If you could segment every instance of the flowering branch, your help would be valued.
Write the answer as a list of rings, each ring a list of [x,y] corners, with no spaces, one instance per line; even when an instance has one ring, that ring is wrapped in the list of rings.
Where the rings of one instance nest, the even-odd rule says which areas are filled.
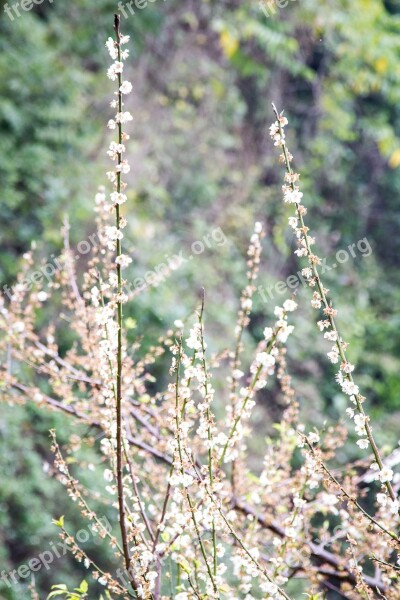
[[[337,479],[319,456],[316,450],[313,446],[308,437],[299,432],[298,433],[305,442],[309,449],[311,454],[318,465],[341,492],[343,496],[347,498],[350,503],[354,504],[359,511],[365,516],[370,523],[383,531],[399,544],[400,542],[399,537],[393,532],[386,528],[373,517],[367,513],[364,509],[354,497],[346,491]]]
[[[176,371],[175,386],[175,415],[176,433],[177,455],[179,462],[178,468],[180,472],[180,479],[184,488],[184,497],[186,498],[201,552],[204,560],[208,575],[211,581],[213,593],[215,598],[220,598],[214,575],[214,566],[211,568],[198,524],[194,502],[188,489],[193,478],[185,473],[185,462],[183,454],[184,450],[182,442],[182,416],[179,404],[180,399],[179,384],[180,382],[179,377],[182,358],[182,340],[181,338],[175,350],[177,354],[176,363],[174,367]]]
[[[241,389],[243,399],[240,407],[233,419],[228,435],[219,460],[221,465],[228,459],[227,454],[228,448],[230,451],[229,457],[234,458],[234,454],[233,449],[236,442],[235,435],[246,410],[251,408],[253,403],[252,399],[256,391],[265,387],[269,375],[273,374],[275,365],[275,357],[278,353],[276,349],[276,343],[286,343],[288,336],[293,332],[293,326],[287,325],[287,312],[295,310],[297,306],[295,302],[291,300],[287,300],[282,307],[276,307],[275,314],[278,318],[274,329],[267,327],[264,331],[264,339],[263,343],[267,347],[262,351],[257,353],[255,361],[251,366],[251,370],[253,377],[249,386]]]
[[[125,149],[123,142],[127,139],[127,135],[123,133],[122,124],[132,119],[129,113],[123,113],[123,93],[129,93],[132,88],[131,83],[122,81],[123,64],[122,60],[128,56],[128,51],[122,51],[121,46],[129,41],[129,36],[121,36],[119,15],[115,15],[114,25],[116,41],[109,38],[107,44],[111,57],[115,61],[108,71],[108,76],[113,80],[117,79],[118,84],[117,101],[112,103],[118,110],[115,121],[109,121],[109,127],[114,129],[116,121],[118,128],[118,144],[112,143],[108,154],[112,160],[117,162],[115,170],[109,173],[109,178],[117,190],[110,195],[115,209],[115,228],[109,228],[108,233],[111,241],[116,241],[116,249],[117,293],[116,297],[117,319],[117,350],[116,360],[117,364],[116,379],[116,445],[117,467],[117,479],[119,514],[120,526],[126,571],[131,575],[131,561],[129,549],[124,495],[123,472],[124,465],[123,454],[122,395],[122,353],[123,303],[125,298],[123,291],[122,268],[132,261],[123,255],[121,241],[123,237],[122,230],[126,223],[121,217],[119,205],[126,201],[126,196],[122,193],[126,186],[122,179],[122,173],[129,173],[129,165],[123,158],[123,153]],[[132,577],[132,587],[136,592],[138,587]]]
[[[281,147],[283,152],[280,157],[286,168],[285,182],[283,186],[284,202],[295,205],[296,215],[288,220],[296,235],[299,247],[295,252],[299,257],[306,256],[310,266],[303,269],[302,273],[308,281],[310,287],[316,287],[318,291],[314,293],[311,303],[314,308],[318,309],[322,307],[326,319],[318,323],[321,330],[328,329],[323,337],[334,342],[334,346],[328,356],[333,363],[337,363],[341,359],[340,369],[337,375],[337,380],[343,391],[355,404],[359,417],[355,418],[356,426],[356,432],[360,435],[366,435],[367,439],[359,440],[358,445],[365,449],[370,442],[379,472],[379,479],[386,487],[392,501],[397,502],[391,482],[394,472],[389,468],[384,466],[379,449],[375,441],[369,421],[369,417],[365,413],[363,407],[364,397],[360,394],[359,389],[353,380],[352,373],[354,366],[347,360],[345,352],[348,344],[344,342],[339,333],[335,319],[337,312],[328,299],[328,290],[323,285],[317,266],[321,263],[321,259],[312,252],[311,246],[316,240],[308,235],[309,229],[305,224],[304,218],[308,211],[301,203],[302,195],[297,184],[300,176],[292,170],[291,163],[293,157],[287,149],[284,127],[289,122],[272,104],[277,120],[271,125],[270,132],[276,146]],[[347,413],[354,418],[354,412],[351,408]]]

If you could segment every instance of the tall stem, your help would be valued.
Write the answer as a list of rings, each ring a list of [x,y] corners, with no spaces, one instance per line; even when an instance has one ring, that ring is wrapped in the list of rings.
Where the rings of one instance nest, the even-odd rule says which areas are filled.
[[[123,457],[122,414],[122,323],[123,318],[122,307],[122,269],[121,264],[117,261],[117,321],[118,325],[117,342],[117,362],[116,385],[116,442],[117,464],[117,480],[119,519],[125,565],[127,572],[131,575],[130,569],[131,563],[128,541],[128,535],[126,521],[126,515],[124,499],[123,470],[124,466]],[[118,60],[121,61],[120,28],[120,20],[118,15],[115,15],[114,25],[118,52]],[[120,89],[122,84],[122,75],[118,72],[118,112],[122,113],[122,94]],[[120,229],[120,206],[117,202],[115,207],[116,217],[116,225],[118,232]],[[123,140],[122,126],[121,119],[118,122],[118,144],[121,145]],[[117,171],[117,192],[121,194],[121,170]],[[117,258],[121,256],[122,252],[121,240],[118,237],[116,247]],[[122,154],[118,152],[118,165],[122,164]],[[136,592],[136,585],[132,579],[132,587]]]
[[[331,306],[329,302],[318,270],[315,262],[311,262],[311,266],[317,287],[319,293],[332,329],[337,334],[335,343],[337,347],[339,355],[343,363],[347,363],[344,347],[334,317],[330,312]],[[383,468],[383,463],[379,449],[376,443],[370,426],[367,417],[365,423],[366,434],[371,446],[376,461],[381,471]],[[289,156],[283,132],[282,125],[279,118],[279,114],[274,104],[273,109],[277,119],[280,135],[283,141],[282,146],[286,170],[288,174],[293,174],[290,163]],[[308,238],[307,229],[304,222],[303,215],[299,208],[299,203],[295,203],[297,216],[301,225],[301,229],[304,233],[304,238],[308,257],[312,257],[312,252]],[[363,399],[360,394],[354,394],[355,402],[359,414],[366,417],[364,410],[362,405]],[[389,480],[385,485],[392,500],[396,501],[396,496]],[[345,376],[350,383],[354,383],[351,373],[346,373]],[[289,185],[294,192],[295,186],[292,181]]]

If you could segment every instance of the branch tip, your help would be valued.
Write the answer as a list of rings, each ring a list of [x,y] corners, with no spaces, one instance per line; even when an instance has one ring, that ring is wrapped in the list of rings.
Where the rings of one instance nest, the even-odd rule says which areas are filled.
[[[117,35],[119,38],[120,24],[120,18],[119,14],[116,13],[114,16],[114,28]]]

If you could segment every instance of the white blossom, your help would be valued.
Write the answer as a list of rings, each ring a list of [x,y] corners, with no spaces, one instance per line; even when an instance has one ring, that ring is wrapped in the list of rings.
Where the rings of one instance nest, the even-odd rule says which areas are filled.
[[[125,80],[125,81],[122,82],[122,84],[119,89],[122,94],[129,94],[132,90],[133,87],[131,82]]]
[[[115,260],[116,264],[120,265],[122,269],[129,265],[132,261],[133,260],[129,257],[123,254],[122,254],[118,256],[117,256]]]
[[[284,302],[283,307],[286,312],[291,312],[297,309],[297,303],[290,299],[289,299]]]
[[[369,441],[367,438],[363,438],[361,439],[360,439],[356,442],[358,446],[362,449],[367,449],[369,445]]]
[[[386,483],[392,481],[393,477],[394,474],[392,469],[386,466],[385,466],[380,470],[379,474],[379,478],[382,483]]]

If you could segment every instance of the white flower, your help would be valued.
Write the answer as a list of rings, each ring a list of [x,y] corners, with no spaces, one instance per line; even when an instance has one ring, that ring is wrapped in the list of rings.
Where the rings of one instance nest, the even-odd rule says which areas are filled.
[[[114,171],[110,171],[106,173],[107,177],[111,183],[112,183],[116,182],[117,178],[116,172]]]
[[[116,127],[116,122],[112,119],[111,118],[108,122],[107,127],[112,130],[114,130]]]
[[[386,506],[388,498],[386,494],[382,493],[378,493],[376,497],[377,503],[382,506]]]
[[[307,267],[302,269],[301,273],[306,279],[310,279],[312,277],[313,273],[311,268],[309,267]]]
[[[129,257],[123,254],[120,254],[122,255],[116,257],[115,262],[123,268],[124,268],[129,265],[132,261],[133,260]]]
[[[272,595],[276,595],[278,591],[278,589],[277,585],[271,582],[264,582],[260,584],[260,586],[261,590],[266,593]]]
[[[128,35],[121,35],[120,40],[120,44],[122,45],[128,43],[130,39],[130,36]]]
[[[37,298],[39,302],[43,302],[47,300],[48,296],[48,295],[45,291],[41,291],[37,293]]]
[[[284,201],[287,203],[298,203],[300,202],[302,197],[303,197],[303,193],[296,189],[294,190],[290,189],[286,189],[284,193]]]
[[[110,198],[113,204],[122,204],[126,202],[127,198],[128,197],[124,194],[117,192],[113,192],[110,194]]]
[[[367,449],[369,445],[369,440],[365,438],[363,438],[357,441],[357,445],[362,449]]]
[[[258,353],[256,356],[256,361],[261,365],[265,367],[271,367],[275,365],[275,358],[269,354],[265,352],[261,352],[263,353]]]
[[[358,427],[364,427],[367,420],[366,416],[362,414],[357,414],[354,418],[355,422]]]
[[[232,373],[232,377],[234,380],[238,380],[242,378],[244,376],[244,372],[239,369],[234,369]]]
[[[103,474],[105,481],[110,482],[114,481],[113,480],[113,474],[111,470],[109,469],[105,469]]]
[[[194,481],[193,477],[189,474],[186,474],[186,473],[181,476],[182,485],[186,488],[192,485],[193,481]]]
[[[119,144],[113,141],[110,144],[109,150],[107,152],[108,156],[113,160],[117,160],[119,154],[121,154],[126,151],[125,150],[125,146],[123,144]]]
[[[109,37],[105,44],[108,50],[110,55],[113,60],[116,60],[118,56],[118,51],[115,45],[115,44],[114,40],[110,37]]]
[[[308,439],[311,444],[318,443],[320,440],[320,436],[315,432],[310,432],[308,436]]]
[[[344,380],[344,379],[343,375],[341,371],[339,371],[335,376],[335,379],[341,386]],[[354,417],[354,412],[353,415]]]
[[[99,192],[95,195],[95,200],[96,204],[100,204],[106,200],[106,196],[103,190],[99,188]]]
[[[271,137],[273,138],[277,135],[279,135],[279,125],[277,121],[276,121],[269,127]]]
[[[113,81],[114,81],[117,79],[117,75],[115,71],[115,66],[114,64],[110,66],[107,71],[107,77]]]
[[[273,334],[273,329],[270,327],[266,327],[264,330],[263,335],[264,333],[264,338],[267,342],[268,341],[272,338]]]
[[[303,257],[307,256],[307,251],[306,247],[300,247],[302,248],[298,248],[293,252],[299,257]]]
[[[127,81],[123,81],[123,82],[119,89],[122,94],[129,94],[132,90],[133,86],[132,86],[131,82]]]
[[[357,385],[352,382],[345,380],[342,384],[342,391],[346,394],[350,396],[359,394],[359,389]]]
[[[327,353],[327,355],[331,363],[334,364],[338,362],[339,357],[337,349],[333,349],[331,352]]]
[[[252,308],[252,304],[253,304],[251,299],[249,298],[245,298],[242,302],[242,306],[243,310],[250,311]]]
[[[381,470],[379,474],[379,478],[382,483],[384,483],[392,481],[393,477],[393,470],[386,466],[384,466]]]
[[[293,499],[293,503],[296,508],[300,508],[306,505],[306,501],[298,496],[297,494]]]
[[[276,337],[277,341],[282,343],[285,344],[288,338],[294,330],[294,326],[293,325],[289,325],[279,331],[278,332]]]
[[[394,500],[394,502],[390,497],[388,500],[388,504],[389,510],[392,515],[398,515],[399,511],[399,502],[398,500]]]
[[[124,124],[130,121],[132,121],[133,118],[130,112],[127,111],[123,112],[117,113],[116,117],[116,121],[119,123]]]
[[[297,303],[290,299],[289,299],[284,302],[283,307],[286,312],[291,312],[297,309]]]
[[[122,161],[122,162],[116,165],[116,171],[121,173],[126,174],[130,172],[130,167],[129,163],[125,160]]]
[[[254,230],[256,234],[259,234],[263,231],[262,230],[263,227],[261,222],[256,222],[255,225]]]
[[[123,236],[122,232],[115,226],[106,226],[105,231],[106,235],[111,241],[120,240],[124,237]]]
[[[330,341],[336,341],[337,339],[337,332],[333,330],[329,331],[326,331],[324,334],[324,338]]]

